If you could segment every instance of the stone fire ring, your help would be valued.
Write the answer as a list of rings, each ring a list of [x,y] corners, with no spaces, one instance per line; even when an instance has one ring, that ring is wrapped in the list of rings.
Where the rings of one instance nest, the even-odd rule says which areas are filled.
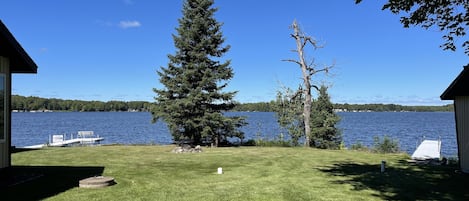
[[[113,185],[115,184],[114,178],[110,177],[100,176],[96,176],[94,177],[90,177],[79,181],[79,187],[82,188],[101,188]]]

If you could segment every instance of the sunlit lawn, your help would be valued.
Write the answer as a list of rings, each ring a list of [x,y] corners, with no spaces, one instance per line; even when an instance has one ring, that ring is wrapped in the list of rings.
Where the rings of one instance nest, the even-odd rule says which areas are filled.
[[[9,174],[17,174],[19,178],[30,176],[39,178],[10,187],[2,187],[0,194],[3,201],[6,195],[9,200],[35,200],[39,199],[62,200],[214,200],[387,200],[391,199],[406,200],[460,200],[469,199],[469,192],[464,185],[468,182],[469,177],[455,172],[455,167],[441,166],[417,166],[406,163],[407,156],[403,154],[387,155],[364,152],[342,150],[336,151],[305,148],[274,148],[252,147],[230,148],[204,148],[204,153],[190,153],[180,154],[170,153],[174,146],[99,146],[94,147],[52,148],[40,150],[19,152],[12,155],[14,167]],[[88,189],[78,188],[79,180],[93,175],[113,176],[118,184],[100,189]],[[386,160],[386,172],[380,173],[381,160]],[[225,174],[217,175],[217,167],[222,167]]]

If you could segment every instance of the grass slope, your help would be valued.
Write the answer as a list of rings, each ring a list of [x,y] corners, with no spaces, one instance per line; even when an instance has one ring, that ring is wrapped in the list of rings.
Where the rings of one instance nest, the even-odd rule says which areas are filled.
[[[253,147],[231,148],[205,148],[203,153],[193,154],[171,154],[172,146],[100,146],[95,147],[51,148],[32,151],[26,151],[13,154],[13,168],[6,173],[19,177],[36,176],[40,178],[10,187],[1,186],[0,195],[8,200],[35,200],[39,199],[60,200],[397,200],[469,200],[469,194],[463,185],[468,182],[469,176],[455,173],[455,167],[441,166],[411,166],[404,161],[408,156],[399,154],[386,155],[363,152],[340,150],[335,151],[299,148],[263,148]],[[77,187],[79,180],[93,175],[113,176],[118,184],[100,189],[83,189]],[[387,167],[385,174],[380,172],[380,162],[386,159]],[[216,174],[218,167],[222,167],[225,172],[221,175]]]

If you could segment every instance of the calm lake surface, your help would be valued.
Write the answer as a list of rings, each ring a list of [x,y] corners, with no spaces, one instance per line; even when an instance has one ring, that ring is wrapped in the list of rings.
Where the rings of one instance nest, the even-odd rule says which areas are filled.
[[[101,137],[106,138],[101,144],[170,144],[172,139],[165,124],[161,122],[151,125],[151,114],[146,112],[50,112],[48,113],[12,113],[12,145],[19,147],[47,143],[50,135],[55,134],[66,134],[68,139],[71,133],[76,135],[77,131],[91,130]],[[441,137],[442,143],[442,156],[455,157],[457,153],[454,114],[450,112],[366,112],[360,113],[344,112],[338,113],[341,117],[341,122],[337,125],[342,131],[345,144],[348,147],[359,142],[367,146],[372,146],[374,136],[382,136],[386,135],[392,138],[397,139],[402,150],[412,154],[422,137],[436,140]],[[278,138],[280,133],[287,133],[281,129],[276,121],[275,113],[269,112],[230,112],[226,115],[235,115],[246,116],[249,124],[241,129],[245,132],[246,139],[255,139],[259,138],[270,139]]]

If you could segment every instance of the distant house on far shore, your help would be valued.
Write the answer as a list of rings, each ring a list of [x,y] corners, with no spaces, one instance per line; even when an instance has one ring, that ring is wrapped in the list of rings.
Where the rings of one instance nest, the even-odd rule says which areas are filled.
[[[459,164],[461,171],[465,173],[469,173],[469,65],[467,65],[459,75],[442,94],[441,97],[442,100],[454,100],[454,104],[457,139]]]
[[[37,73],[37,66],[34,62],[24,50],[7,28],[0,19],[0,169],[6,168],[11,166],[11,97],[11,83],[12,73]]]

